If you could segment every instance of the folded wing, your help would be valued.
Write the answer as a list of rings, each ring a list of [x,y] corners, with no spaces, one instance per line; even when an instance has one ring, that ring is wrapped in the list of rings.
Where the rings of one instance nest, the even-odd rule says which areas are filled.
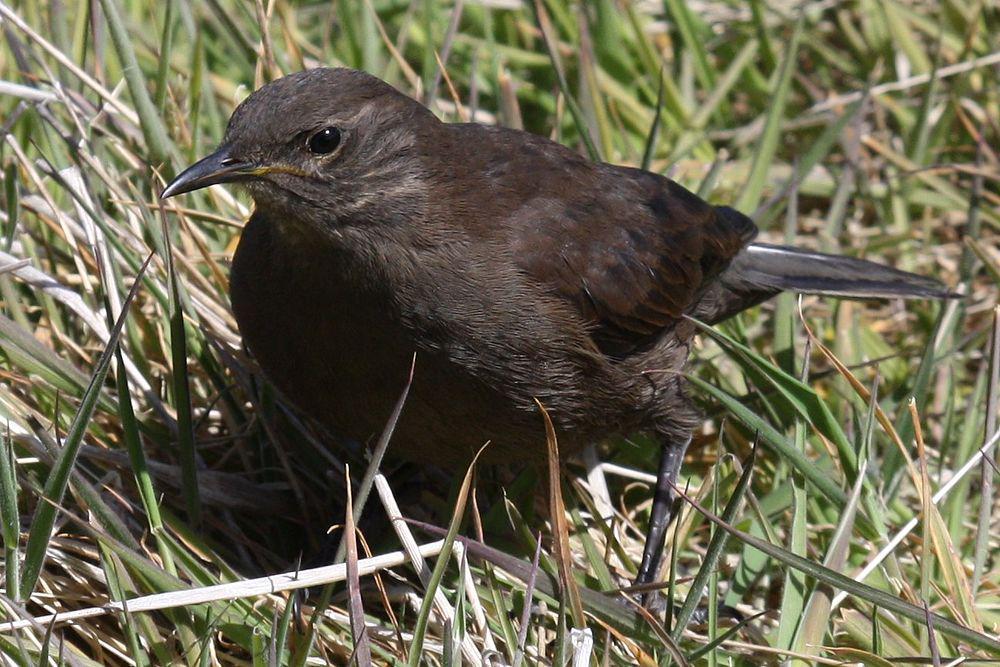
[[[599,350],[612,357],[624,357],[654,341],[697,303],[701,295],[757,232],[752,220],[731,209],[711,206],[673,181],[637,170],[606,167],[618,170],[619,179],[600,179],[611,186],[553,205],[553,200],[541,200],[529,227],[534,233],[520,235],[517,257],[522,269],[573,304],[592,328],[592,337]]]

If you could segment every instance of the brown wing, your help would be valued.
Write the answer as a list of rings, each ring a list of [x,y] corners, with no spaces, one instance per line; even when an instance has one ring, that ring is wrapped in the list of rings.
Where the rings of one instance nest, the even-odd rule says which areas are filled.
[[[693,307],[712,281],[758,230],[749,218],[731,209],[711,206],[676,183],[645,171],[593,164],[593,188],[581,190],[579,186],[589,179],[581,177],[556,198],[539,197],[534,205],[520,211],[519,217],[534,216],[521,226],[516,257],[522,269],[576,305],[585,319],[592,323],[594,341],[606,355],[621,358],[646,345]]]
[[[644,171],[591,162],[564,146],[524,132],[471,124],[445,124],[425,157],[440,175],[446,175],[447,194],[432,201],[448,219],[461,220],[471,236],[493,238],[512,254],[518,269],[570,303],[590,325],[592,338],[601,351],[613,357],[622,358],[653,341],[685,314],[691,312],[729,263],[757,232],[752,220],[732,209],[712,206],[669,179]]]

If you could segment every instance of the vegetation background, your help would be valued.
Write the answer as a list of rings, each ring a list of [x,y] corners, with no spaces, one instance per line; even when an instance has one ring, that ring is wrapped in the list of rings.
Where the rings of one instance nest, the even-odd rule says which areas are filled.
[[[2,165],[0,264],[0,525],[5,619],[39,619],[0,628],[4,664],[272,665],[396,663],[589,664],[923,663],[1000,659],[1000,498],[988,435],[997,432],[1000,340],[996,328],[1000,211],[1000,10],[991,0],[652,1],[389,0],[292,2],[288,0],[29,0],[0,3],[0,158]],[[165,181],[218,142],[232,108],[253,88],[283,73],[333,63],[363,68],[423,100],[443,118],[525,127],[610,162],[647,166],[716,201],[755,215],[765,238],[867,257],[943,279],[967,297],[949,302],[857,303],[786,296],[703,335],[691,376],[707,418],[683,470],[692,499],[724,521],[712,522],[688,503],[670,541],[668,616],[644,614],[616,593],[634,574],[648,513],[656,450],[636,441],[609,442],[568,465],[551,498],[538,471],[479,471],[472,490],[433,470],[387,462],[360,528],[366,540],[345,539],[348,563],[364,565],[367,546],[397,565],[377,581],[347,568],[332,587],[306,596],[252,590],[243,579],[297,569],[298,555],[316,560],[323,531],[364,502],[371,479],[363,447],[338,446],[276,398],[244,353],[227,304],[227,266],[249,203],[221,187],[162,204],[156,196]],[[493,552],[453,539],[415,575],[383,518],[395,491],[408,516],[486,536]],[[193,603],[157,594],[225,583],[235,585]],[[398,522],[433,554],[439,537]],[[747,623],[718,617],[722,603],[739,609]],[[344,463],[350,463],[354,503],[348,500]],[[74,622],[44,618],[77,610]],[[89,613],[115,599],[133,602]]]

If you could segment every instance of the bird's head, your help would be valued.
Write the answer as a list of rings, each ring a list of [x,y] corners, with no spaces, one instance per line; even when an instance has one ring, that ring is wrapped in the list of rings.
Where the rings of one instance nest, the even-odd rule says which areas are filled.
[[[408,199],[422,199],[421,144],[440,122],[424,107],[372,75],[349,69],[319,68],[291,74],[267,84],[249,96],[233,113],[220,148],[180,173],[160,194],[165,198],[221,183],[239,183],[248,190],[258,207],[286,217],[327,226],[342,221],[364,222],[386,216],[377,206],[407,207]]]

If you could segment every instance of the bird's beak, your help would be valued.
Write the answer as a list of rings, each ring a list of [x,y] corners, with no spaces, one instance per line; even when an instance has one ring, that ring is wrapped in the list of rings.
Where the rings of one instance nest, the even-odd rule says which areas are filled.
[[[213,153],[200,160],[186,169],[175,178],[160,194],[161,200],[166,198],[200,189],[211,185],[247,179],[256,175],[259,171],[253,164],[234,158],[227,147],[223,146]]]

